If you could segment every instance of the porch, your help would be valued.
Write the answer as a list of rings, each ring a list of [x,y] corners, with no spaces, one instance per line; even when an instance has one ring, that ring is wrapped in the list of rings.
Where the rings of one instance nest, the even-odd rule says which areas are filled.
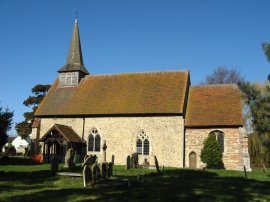
[[[81,157],[85,156],[86,150],[86,142],[78,136],[78,134],[70,127],[65,125],[55,124],[39,141],[39,142],[43,142],[43,150],[42,148],[43,161],[44,163],[48,163],[55,157],[57,158],[59,162],[64,162],[65,158],[65,155],[68,149],[73,148],[75,152],[75,154],[80,156]]]

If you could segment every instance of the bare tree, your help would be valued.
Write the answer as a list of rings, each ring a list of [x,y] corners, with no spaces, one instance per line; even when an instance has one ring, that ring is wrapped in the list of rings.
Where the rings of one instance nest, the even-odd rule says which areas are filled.
[[[209,75],[207,75],[206,80],[201,83],[203,84],[237,84],[244,81],[245,79],[237,69],[228,69],[228,68],[224,66],[220,66],[213,70],[213,71],[214,72]]]

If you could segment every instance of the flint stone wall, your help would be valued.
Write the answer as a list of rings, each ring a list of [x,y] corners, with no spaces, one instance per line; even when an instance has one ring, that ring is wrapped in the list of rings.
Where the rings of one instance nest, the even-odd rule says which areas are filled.
[[[106,153],[108,157],[114,155],[116,165],[125,165],[127,156],[135,152],[136,152],[136,139],[138,135],[142,130],[149,136],[150,146],[150,151],[149,156],[139,155],[139,163],[143,162],[145,158],[149,161],[151,160],[151,155],[156,155],[160,166],[183,167],[184,122],[182,116],[164,116],[160,117],[107,117],[85,118],[84,134],[83,131],[83,118],[42,118],[40,130],[40,138],[55,124],[61,124],[71,126],[78,135],[88,142],[88,137],[92,129],[96,128],[101,137],[101,147],[104,140],[106,140],[107,148]],[[87,154],[97,154],[99,162],[102,162],[102,148],[100,152],[87,152]],[[151,164],[155,162],[150,162]]]

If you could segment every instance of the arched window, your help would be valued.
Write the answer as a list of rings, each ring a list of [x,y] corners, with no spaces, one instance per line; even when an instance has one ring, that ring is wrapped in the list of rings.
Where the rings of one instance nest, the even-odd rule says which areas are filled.
[[[150,147],[149,137],[146,135],[144,131],[141,131],[139,135],[137,137],[136,146],[136,150],[139,155],[149,155]]]
[[[210,131],[209,136],[214,136],[219,144],[221,148],[222,152],[224,152],[224,133],[222,131],[216,130],[211,132]]]
[[[101,138],[99,134],[98,133],[97,129],[93,128],[91,132],[88,139],[88,151],[94,151],[99,152],[100,150]]]
[[[137,152],[140,156],[142,153],[142,143],[141,139],[137,139],[137,143],[136,144],[137,148]]]
[[[95,139],[95,151],[100,151],[100,143],[101,139],[99,134],[96,134]]]
[[[146,139],[144,141],[143,149],[144,147],[143,154],[145,155],[149,155],[149,141],[150,140]]]
[[[91,133],[89,136],[88,143],[88,151],[93,151],[94,147],[94,137]]]

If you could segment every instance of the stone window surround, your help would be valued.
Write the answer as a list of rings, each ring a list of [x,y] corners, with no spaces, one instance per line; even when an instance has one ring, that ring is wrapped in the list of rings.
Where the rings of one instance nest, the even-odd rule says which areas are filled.
[[[102,145],[101,146],[102,135],[100,134],[100,130],[95,127],[92,127],[90,131],[89,129],[88,135],[89,133],[87,140],[87,152],[90,152],[92,154],[100,154],[102,149],[101,150]],[[95,136],[98,135],[99,135],[100,139],[100,150],[98,151],[96,151],[94,150],[95,146]],[[94,136],[93,147],[93,151],[89,151],[88,148],[89,142],[89,138],[91,134]],[[95,134],[91,131],[95,130],[97,131],[96,134]]]
[[[222,130],[218,129],[216,129],[211,131],[210,130],[209,135],[214,132],[219,132],[223,133],[223,150],[222,154],[226,154],[226,147],[225,134]],[[216,134],[215,133],[216,139],[218,142],[218,138]]]
[[[144,158],[146,158],[150,156],[151,152],[151,140],[149,136],[147,135],[146,134],[144,130],[140,130],[136,137],[135,142],[135,151],[137,154],[137,141],[139,138],[142,142],[142,154],[139,154],[139,157]],[[149,144],[148,153],[147,155],[144,155],[144,140],[147,139]]]

